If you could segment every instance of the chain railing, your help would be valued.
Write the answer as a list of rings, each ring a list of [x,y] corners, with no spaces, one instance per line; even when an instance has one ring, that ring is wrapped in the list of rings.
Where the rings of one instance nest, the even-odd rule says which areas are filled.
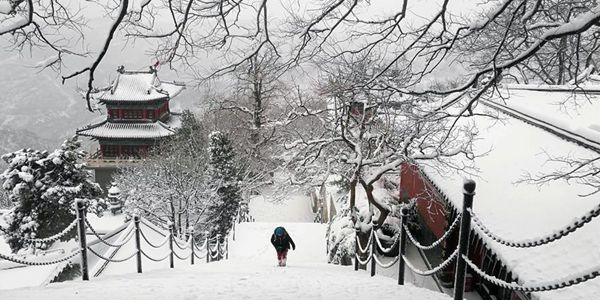
[[[423,271],[416,268],[405,255],[406,249],[406,244],[407,240],[411,240],[415,244],[420,245],[412,235],[406,225],[408,216],[408,210],[403,208],[401,216],[401,231],[399,235],[395,235],[394,239],[389,247],[384,247],[377,232],[379,227],[376,223],[373,222],[366,245],[362,246],[359,237],[359,229],[356,230],[355,243],[355,270],[359,270],[359,265],[367,265],[370,261],[371,265],[371,276],[375,276],[377,266],[386,269],[398,264],[398,284],[404,285],[404,276],[405,266],[407,266],[415,273],[422,276],[430,276],[438,273],[449,266],[452,261],[458,256],[458,249],[446,260],[436,267],[430,270]],[[397,246],[399,247],[398,254],[389,262],[385,263],[381,261],[377,254],[378,250],[384,254],[390,254]],[[449,234],[455,228],[458,221],[455,220],[446,233],[437,241],[428,247],[432,248],[440,244]]]
[[[86,206],[84,200],[78,200],[76,204],[77,208],[77,218],[59,233],[43,239],[23,238],[23,240],[35,243],[44,243],[58,240],[77,227],[79,247],[74,248],[68,255],[47,260],[35,260],[22,258],[18,255],[7,255],[0,253],[0,259],[19,264],[34,266],[51,265],[69,261],[80,255],[82,279],[89,280],[88,259],[87,255],[88,251],[100,260],[106,263],[121,263],[136,258],[136,268],[138,273],[142,273],[142,257],[154,262],[160,262],[170,259],[170,268],[174,268],[175,258],[184,261],[189,259],[191,264],[195,264],[195,259],[202,259],[206,258],[206,262],[219,261],[223,259],[228,259],[229,236],[223,238],[219,233],[210,238],[208,232],[205,232],[205,236],[201,245],[196,244],[193,228],[188,231],[189,238],[185,242],[174,235],[173,224],[169,224],[167,235],[157,229],[156,225],[136,215],[127,225],[123,225],[121,232],[116,241],[111,240],[115,235],[105,238],[99,234],[86,217]],[[145,228],[152,230],[165,237],[159,242],[153,243],[151,237],[148,232],[139,225],[144,222]],[[135,248],[132,253],[124,255],[118,250],[130,243],[133,238],[135,242]],[[88,244],[86,238],[86,232],[89,232],[97,239]],[[157,251],[166,251],[161,257],[154,257]],[[251,217],[245,216],[243,221],[254,221]],[[101,245],[106,248],[101,250],[93,245]],[[142,240],[147,246],[142,246]]]
[[[406,266],[416,274],[422,276],[431,276],[438,273],[447,268],[455,261],[454,280],[454,300],[463,299],[466,273],[467,267],[484,280],[499,287],[513,291],[528,292],[540,292],[561,289],[587,281],[600,276],[600,265],[570,275],[559,279],[544,282],[520,284],[516,282],[508,282],[485,272],[469,259],[468,249],[470,240],[471,224],[478,228],[481,233],[490,239],[508,247],[529,248],[543,245],[559,240],[587,224],[594,218],[600,215],[600,205],[598,205],[579,218],[552,234],[537,238],[520,241],[516,241],[500,237],[492,232],[484,223],[478,215],[473,212],[472,207],[475,188],[475,181],[467,180],[463,188],[463,206],[462,210],[440,238],[427,246],[420,244],[413,235],[406,224],[407,210],[403,209],[401,219],[400,234],[395,236],[394,240],[388,248],[384,247],[378,235],[378,225],[373,223],[366,245],[362,245],[359,238],[359,228],[356,229],[355,246],[355,270],[359,270],[359,265],[366,265],[371,263],[371,276],[375,275],[377,266],[384,268],[389,268],[398,263],[399,267],[398,284],[404,284],[404,270]],[[405,254],[407,239],[417,248],[423,250],[430,250],[444,242],[457,227],[459,228],[458,246],[453,253],[437,266],[428,270],[421,270],[416,267]],[[384,264],[377,255],[378,250],[384,254],[388,254],[398,246],[398,255],[391,261]]]
[[[438,246],[444,241],[446,240],[448,236],[452,233],[459,223],[460,219],[460,214],[458,214],[455,218],[455,219],[448,229],[440,238],[429,245],[427,246],[421,245],[415,238],[412,234],[408,227],[404,224],[403,228],[412,244],[416,247],[422,250],[429,250],[433,249]]]
[[[463,299],[464,281],[467,266],[484,280],[501,288],[513,291],[528,292],[541,292],[561,289],[575,285],[592,279],[600,276],[600,264],[558,279],[542,282],[528,282],[524,284],[520,284],[516,282],[509,282],[487,273],[469,259],[469,235],[472,223],[479,230],[478,232],[491,240],[508,247],[517,248],[531,248],[545,245],[563,238],[587,224],[600,215],[600,204],[596,206],[582,216],[576,219],[559,230],[555,230],[554,233],[540,237],[518,241],[500,237],[494,233],[486,226],[481,218],[474,212],[472,208],[475,186],[475,182],[471,181],[467,181],[464,186],[464,195],[460,229],[458,249],[453,254],[457,260],[455,275],[455,280],[454,299]]]
[[[554,233],[541,237],[521,241],[517,241],[503,238],[495,234],[483,224],[482,220],[474,212],[470,210],[474,224],[480,229],[482,233],[486,235],[493,240],[505,246],[519,248],[531,248],[547,244],[558,240],[574,232],[588,223],[594,218],[600,216],[600,204],[599,204],[583,216],[571,222],[559,230],[555,230]]]

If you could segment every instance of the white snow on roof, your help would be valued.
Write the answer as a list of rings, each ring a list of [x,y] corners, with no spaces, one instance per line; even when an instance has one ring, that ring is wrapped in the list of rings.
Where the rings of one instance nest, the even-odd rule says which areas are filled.
[[[503,96],[508,96],[503,99],[496,99],[496,102],[502,103],[529,115],[549,122],[555,125],[600,143],[600,132],[595,128],[600,128],[600,95],[600,86],[596,86],[595,88],[573,93],[573,87],[570,90],[558,91],[513,90],[507,89],[503,91]]]
[[[544,236],[564,227],[574,219],[579,218],[600,202],[600,194],[582,198],[577,195],[589,193],[591,188],[573,182],[557,181],[541,186],[516,182],[529,172],[533,175],[547,173],[566,166],[560,164],[552,163],[547,160],[547,155],[558,156],[569,155],[583,159],[595,157],[599,154],[562,139],[542,129],[513,118],[500,114],[500,121],[489,118],[464,119],[460,122],[475,122],[479,132],[479,139],[474,142],[474,151],[481,153],[492,150],[488,155],[475,159],[475,166],[479,169],[478,177],[472,177],[477,183],[473,209],[488,227],[499,236],[519,240]],[[594,220],[569,236],[544,246],[526,249],[508,248],[488,239],[487,243],[499,256],[522,282],[542,282],[561,278],[590,267],[600,265],[600,239],[598,235],[600,231],[600,220]],[[458,209],[462,206],[462,192],[463,178],[455,174],[439,174],[431,166],[423,165],[424,171],[441,189]],[[560,291],[538,293],[539,299],[594,299],[600,292],[600,280],[592,280]],[[490,111],[485,106],[480,105],[475,108],[476,112]],[[533,97],[522,96],[520,104],[524,104]],[[543,97],[557,97],[558,95],[545,92]],[[469,164],[467,160],[461,157],[455,158]]]
[[[100,93],[97,97],[100,101],[128,101],[132,102],[141,101],[148,101],[166,98],[172,99],[180,93],[185,87],[181,84],[169,83],[160,81],[155,72],[130,72],[126,71],[122,73],[119,73],[117,78],[112,84],[111,88]]]
[[[151,139],[169,136],[175,134],[175,129],[180,126],[180,118],[175,115],[171,115],[170,120],[166,123],[159,121],[151,123],[115,123],[106,121],[102,123],[77,130],[77,134],[97,138],[128,138]]]

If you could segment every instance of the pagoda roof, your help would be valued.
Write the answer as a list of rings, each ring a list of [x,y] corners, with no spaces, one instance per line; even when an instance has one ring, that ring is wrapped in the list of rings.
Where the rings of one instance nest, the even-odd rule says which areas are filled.
[[[111,86],[95,94],[95,97],[101,102],[144,102],[162,99],[171,99],[178,95],[185,87],[182,83],[175,83],[163,82],[158,78],[156,69],[151,68],[147,71],[125,71],[122,67],[118,69],[118,77],[112,82]]]
[[[77,134],[79,135],[91,137],[98,139],[155,139],[174,135],[176,130],[180,125],[181,123],[178,115],[171,114],[169,121],[165,122],[158,121],[149,123],[135,123],[113,122],[106,120],[100,123],[91,125],[77,130]]]

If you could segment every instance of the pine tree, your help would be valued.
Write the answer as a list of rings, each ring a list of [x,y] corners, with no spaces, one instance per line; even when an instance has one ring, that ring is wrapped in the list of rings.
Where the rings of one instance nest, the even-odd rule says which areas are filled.
[[[232,225],[241,201],[241,195],[238,175],[239,173],[235,164],[235,155],[232,144],[227,135],[218,131],[214,131],[209,136],[209,145],[208,149],[209,163],[208,177],[212,185],[216,191],[216,196],[209,206],[208,221],[212,228],[210,230],[212,234],[219,233],[226,236]]]
[[[85,155],[76,136],[65,141],[60,148],[52,152],[24,149],[1,156],[9,166],[0,176],[0,180],[4,181],[2,188],[9,191],[9,199],[16,205],[4,216],[5,226],[0,226],[0,231],[13,252],[31,245],[21,238],[45,238],[59,233],[75,219],[74,199],[79,198],[92,199],[101,195],[102,191],[99,185],[90,179],[91,175],[80,161]],[[93,200],[89,202],[89,209],[99,214],[104,206],[102,201]],[[74,230],[60,240],[67,240],[76,236]],[[51,245],[32,245],[41,248],[45,248]]]

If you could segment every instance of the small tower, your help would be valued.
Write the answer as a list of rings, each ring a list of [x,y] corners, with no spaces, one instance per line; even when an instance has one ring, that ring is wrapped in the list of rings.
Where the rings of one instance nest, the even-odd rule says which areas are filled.
[[[140,163],[152,147],[159,143],[161,139],[172,136],[180,125],[180,115],[170,111],[170,101],[184,89],[184,84],[163,82],[158,78],[156,69],[151,67],[146,71],[128,71],[121,65],[117,70],[117,77],[110,86],[95,94],[94,98],[107,107],[107,118],[102,122],[90,125],[77,130],[78,135],[90,137],[99,142],[99,147],[87,158],[87,166],[95,171],[96,180],[104,188],[112,181],[112,174],[119,168],[135,163]]]
[[[114,216],[115,215],[121,213],[122,213],[123,207],[123,203],[121,199],[121,191],[117,186],[115,182],[113,182],[111,187],[108,191],[108,196],[107,196],[109,204],[108,208]]]

